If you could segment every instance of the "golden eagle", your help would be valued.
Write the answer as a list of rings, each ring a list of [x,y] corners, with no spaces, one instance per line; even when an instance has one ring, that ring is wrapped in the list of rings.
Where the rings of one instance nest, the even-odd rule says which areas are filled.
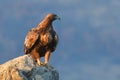
[[[30,30],[26,36],[24,43],[24,54],[29,54],[34,58],[38,65],[42,65],[43,64],[40,60],[39,58],[42,57],[44,57],[44,64],[48,64],[49,59],[50,55],[51,52],[55,51],[58,41],[58,36],[53,28],[52,23],[54,20],[59,19],[61,19],[55,14],[48,14],[40,23],[37,27],[30,29]]]

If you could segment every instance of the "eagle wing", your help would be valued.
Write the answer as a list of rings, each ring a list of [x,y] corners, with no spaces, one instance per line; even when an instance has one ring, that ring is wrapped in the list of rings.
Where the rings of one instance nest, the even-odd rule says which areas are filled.
[[[39,39],[40,36],[34,28],[32,28],[28,33],[25,39],[24,46],[24,53],[26,54],[30,52]]]

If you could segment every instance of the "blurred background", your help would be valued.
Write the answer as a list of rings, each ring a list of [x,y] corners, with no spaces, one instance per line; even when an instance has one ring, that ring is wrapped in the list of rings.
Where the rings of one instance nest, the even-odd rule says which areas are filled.
[[[52,54],[50,59],[49,64],[55,67],[59,72],[60,76],[60,80],[120,80],[120,0],[50,0],[0,0],[0,64],[1,64],[7,61],[16,57],[24,55],[23,54],[23,45],[25,37],[30,28],[36,27],[46,14],[50,13],[54,13],[58,15],[61,19],[60,21],[55,21],[53,25],[55,29],[59,36],[59,43],[57,48],[55,52],[53,53]]]

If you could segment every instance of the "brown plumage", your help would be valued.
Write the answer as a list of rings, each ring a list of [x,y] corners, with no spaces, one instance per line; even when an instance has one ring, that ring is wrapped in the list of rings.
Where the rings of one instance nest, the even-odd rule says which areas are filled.
[[[36,28],[32,28],[28,33],[25,39],[24,46],[24,52],[25,54],[29,54],[32,55],[33,59],[34,58],[38,65],[41,65],[42,64],[39,58],[42,57],[44,57],[44,63],[47,64],[49,60],[50,54],[51,52],[55,51],[58,41],[58,37],[56,33],[53,28],[52,23],[54,20],[59,19],[60,19],[57,15],[53,14],[48,14],[41,22]]]

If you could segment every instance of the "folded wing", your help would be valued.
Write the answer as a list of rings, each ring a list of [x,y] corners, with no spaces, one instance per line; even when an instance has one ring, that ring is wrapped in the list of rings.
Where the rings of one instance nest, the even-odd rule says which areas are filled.
[[[40,36],[34,28],[32,28],[28,33],[25,39],[24,46],[24,53],[27,54],[34,48],[35,44],[38,44],[36,43],[40,40],[39,39]]]

